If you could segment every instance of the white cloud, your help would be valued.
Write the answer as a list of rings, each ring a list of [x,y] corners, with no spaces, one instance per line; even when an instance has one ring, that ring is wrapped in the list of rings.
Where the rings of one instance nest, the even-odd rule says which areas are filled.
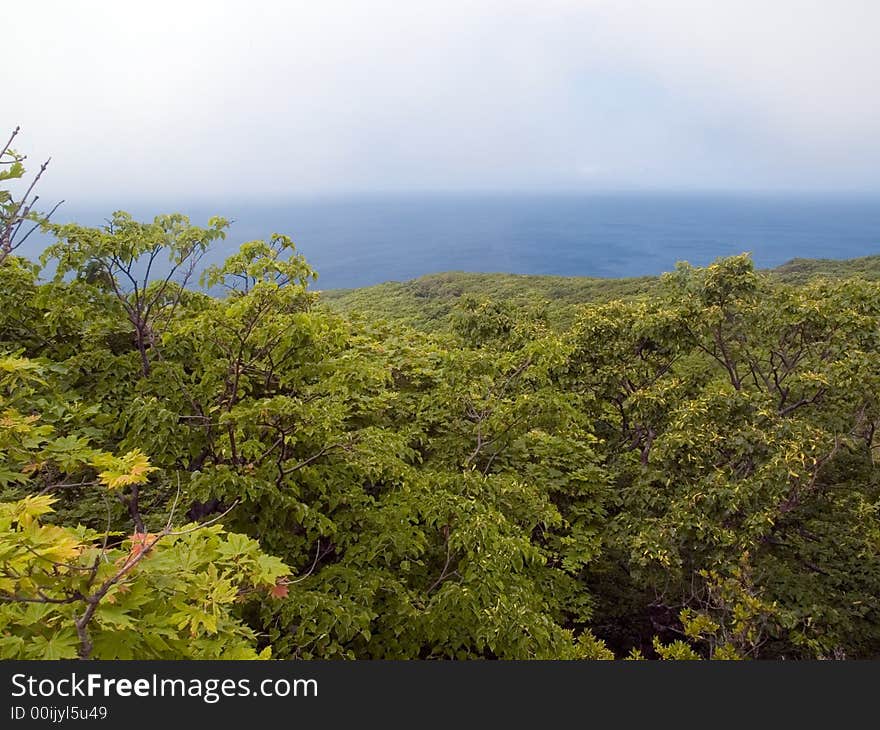
[[[44,192],[72,198],[141,197],[277,196],[320,191],[425,188],[531,188],[580,186],[880,188],[880,58],[875,37],[880,21],[880,4],[872,0],[612,1],[402,2],[56,2],[32,0],[16,9],[0,50],[0,75],[4,96],[0,126],[22,125],[24,147],[35,156],[54,155]]]

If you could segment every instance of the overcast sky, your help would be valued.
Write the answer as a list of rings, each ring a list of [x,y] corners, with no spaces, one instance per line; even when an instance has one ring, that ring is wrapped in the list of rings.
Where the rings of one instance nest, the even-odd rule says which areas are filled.
[[[5,7],[0,54],[0,127],[23,126],[19,147],[34,159],[53,156],[43,195],[77,201],[233,198],[244,199],[359,191],[438,190],[587,190],[619,188],[880,191],[880,3],[876,0],[508,0],[243,2],[30,0]]]

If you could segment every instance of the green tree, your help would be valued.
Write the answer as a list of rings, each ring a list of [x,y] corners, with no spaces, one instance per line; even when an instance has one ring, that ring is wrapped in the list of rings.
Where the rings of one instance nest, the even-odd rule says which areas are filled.
[[[140,357],[143,376],[148,376],[151,368],[150,350],[158,346],[162,333],[178,307],[187,285],[203,255],[213,241],[224,238],[229,222],[219,217],[210,218],[207,229],[191,225],[188,217],[179,214],[158,216],[150,223],[138,223],[127,213],[118,210],[103,228],[91,228],[74,224],[52,225],[50,230],[60,240],[47,248],[43,255],[43,262],[55,260],[55,281],[60,281],[69,273],[103,284],[111,290],[133,329],[134,342]],[[154,271],[164,263],[164,271]]]
[[[47,159],[22,194],[16,195],[11,189],[0,189],[0,265],[21,246],[34,231],[47,222],[52,214],[62,203],[58,203],[47,215],[40,214],[34,207],[39,198],[34,191],[49,163]],[[27,157],[16,151],[11,147],[21,128],[16,127],[5,144],[0,149],[0,185],[6,186],[24,177],[25,171],[24,162]]]
[[[274,594],[289,570],[283,562],[262,553],[257,542],[235,534],[224,535],[219,525],[197,524],[174,528],[179,492],[164,524],[154,533],[145,530],[140,515],[136,515],[136,530],[128,537],[112,529],[111,495],[127,487],[145,487],[156,470],[143,453],[135,449],[119,457],[93,448],[86,437],[75,433],[63,434],[35,413],[33,395],[42,389],[44,366],[24,358],[0,358],[0,484],[26,492],[22,499],[0,503],[0,658],[256,658],[257,637],[236,615],[237,602],[257,591]],[[58,499],[54,494],[72,488],[100,493],[107,507],[103,529],[45,523]],[[63,404],[39,401],[45,407],[63,409]]]

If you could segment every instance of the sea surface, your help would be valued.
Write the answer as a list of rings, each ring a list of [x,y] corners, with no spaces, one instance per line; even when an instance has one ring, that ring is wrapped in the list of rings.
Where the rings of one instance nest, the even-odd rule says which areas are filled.
[[[244,241],[266,237],[275,232],[289,234],[319,273],[319,289],[357,287],[451,270],[616,277],[656,274],[672,269],[678,260],[702,266],[721,256],[750,252],[759,267],[773,267],[795,257],[848,258],[880,253],[880,197],[845,196],[630,194],[574,195],[420,195],[324,197],[258,204],[236,201],[171,206],[133,205],[126,209],[142,219],[161,212],[185,212],[202,225],[210,215],[219,214],[235,221],[225,242],[218,243],[210,256],[217,263]],[[118,205],[79,207],[69,203],[57,213],[58,218],[98,226]],[[41,244],[36,239],[25,253],[34,256]]]

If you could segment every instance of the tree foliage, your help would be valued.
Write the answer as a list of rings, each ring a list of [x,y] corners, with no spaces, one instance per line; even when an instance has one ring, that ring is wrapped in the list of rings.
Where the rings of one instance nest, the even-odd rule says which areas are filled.
[[[0,269],[0,657],[546,658],[795,658],[876,656],[880,647],[880,525],[876,460],[880,414],[880,284],[853,276],[792,284],[755,268],[745,254],[698,269],[683,264],[637,295],[549,306],[524,291],[528,304],[489,292],[462,297],[442,325],[425,326],[438,312],[427,301],[421,328],[366,312],[337,313],[311,287],[316,275],[287,236],[249,242],[203,274],[204,291],[191,286],[199,259],[229,226],[221,217],[200,228],[178,214],[143,223],[120,211],[102,228],[57,224],[43,261],[56,273],[43,281],[38,265],[8,253]]]

